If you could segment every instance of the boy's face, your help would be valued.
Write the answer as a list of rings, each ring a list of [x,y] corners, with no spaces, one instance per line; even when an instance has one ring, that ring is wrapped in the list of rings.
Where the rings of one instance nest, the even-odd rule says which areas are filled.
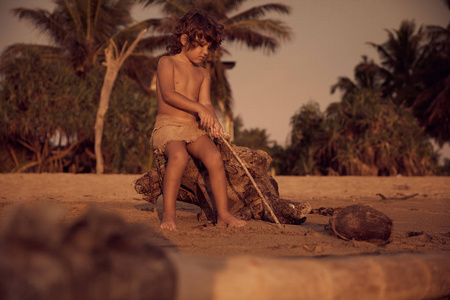
[[[194,44],[189,46],[187,42],[183,43],[183,51],[187,57],[192,63],[197,64],[198,64],[205,60],[209,53],[211,45],[211,43],[203,39],[199,40],[196,40],[198,41]]]

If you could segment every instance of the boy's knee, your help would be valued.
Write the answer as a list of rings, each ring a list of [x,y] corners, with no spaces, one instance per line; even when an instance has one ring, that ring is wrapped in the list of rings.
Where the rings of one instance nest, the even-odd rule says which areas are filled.
[[[222,156],[220,152],[219,151],[215,151],[212,153],[212,157],[213,159],[221,164],[223,163]]]
[[[187,164],[189,157],[189,153],[188,155],[187,151],[178,151],[176,152],[171,154],[168,158],[168,159],[170,162],[174,162],[178,164]]]
[[[209,153],[207,157],[208,162],[211,167],[223,167],[223,162],[221,153],[219,151],[215,151],[210,153]]]

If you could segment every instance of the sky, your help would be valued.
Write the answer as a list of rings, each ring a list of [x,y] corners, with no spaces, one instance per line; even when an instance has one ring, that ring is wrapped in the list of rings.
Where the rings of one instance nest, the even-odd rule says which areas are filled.
[[[237,65],[227,73],[232,89],[234,101],[234,114],[242,117],[245,128],[255,128],[266,129],[270,139],[284,146],[290,131],[290,119],[302,105],[311,100],[318,102],[323,112],[329,104],[340,100],[340,93],[330,95],[330,88],[342,76],[353,78],[354,67],[360,62],[363,55],[378,62],[378,53],[366,42],[384,43],[387,39],[386,29],[393,30],[398,29],[402,20],[415,20],[417,25],[438,25],[446,27],[450,19],[450,12],[441,0],[273,0],[247,0],[240,10],[268,3],[282,3],[291,7],[290,16],[271,13],[268,17],[281,20],[291,28],[293,37],[290,41],[282,42],[278,50],[273,54],[268,55],[260,50],[252,51],[241,45],[224,44],[230,55],[224,56],[224,60],[235,61]],[[53,9],[53,0],[0,0],[0,51],[14,43],[47,43],[46,39],[27,21],[20,21],[9,12],[11,8],[19,7]],[[142,6],[131,11],[136,20],[160,16],[159,10],[151,6],[142,10]],[[445,157],[450,157],[450,147],[446,146],[441,152]]]

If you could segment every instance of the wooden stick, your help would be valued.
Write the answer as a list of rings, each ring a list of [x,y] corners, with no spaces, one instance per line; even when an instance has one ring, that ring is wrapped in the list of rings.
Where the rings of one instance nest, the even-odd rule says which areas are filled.
[[[380,193],[377,193],[376,195],[381,197],[381,200],[379,201],[392,200],[406,200],[415,197],[419,195],[419,193],[412,194],[410,195],[394,197],[387,197]]]
[[[278,219],[271,208],[266,199],[258,187],[255,181],[252,176],[249,172],[247,168],[234,150],[233,150],[231,146],[226,139],[222,136],[221,137],[221,138],[223,142],[231,151],[234,156],[242,166],[245,172],[256,189],[259,195],[268,209],[271,215],[275,221],[278,227],[282,227]]]

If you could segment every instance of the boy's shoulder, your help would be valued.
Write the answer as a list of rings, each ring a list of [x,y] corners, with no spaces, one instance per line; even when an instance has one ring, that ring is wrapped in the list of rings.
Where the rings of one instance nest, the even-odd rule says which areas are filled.
[[[159,59],[158,64],[167,63],[173,64],[173,60],[172,56],[163,56]]]

